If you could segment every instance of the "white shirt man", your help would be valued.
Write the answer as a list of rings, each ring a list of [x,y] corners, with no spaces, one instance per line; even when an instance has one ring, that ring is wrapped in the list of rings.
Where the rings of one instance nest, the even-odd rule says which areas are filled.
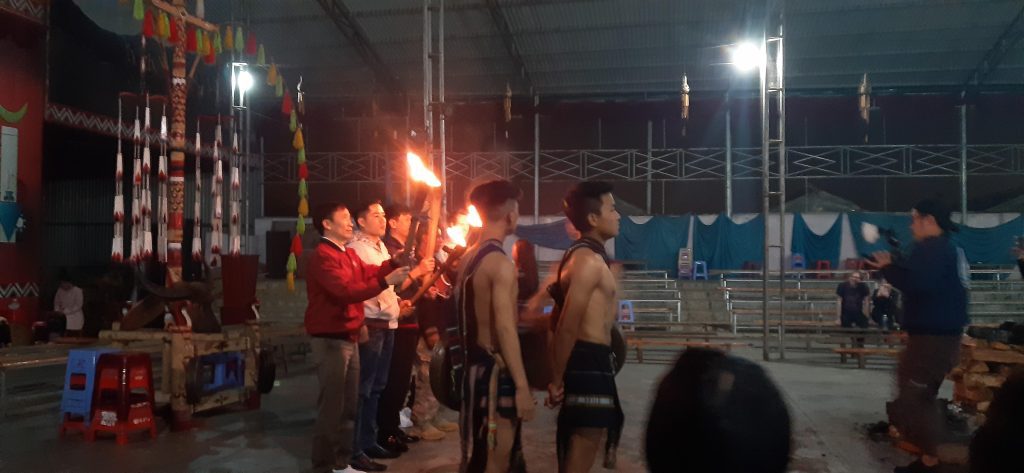
[[[398,317],[400,312],[399,299],[393,285],[389,287],[375,297],[364,301],[364,313],[366,318],[386,322],[389,329],[398,329]],[[371,237],[360,231],[348,245],[348,248],[353,249],[366,264],[378,266],[391,259],[390,253],[381,239]]]

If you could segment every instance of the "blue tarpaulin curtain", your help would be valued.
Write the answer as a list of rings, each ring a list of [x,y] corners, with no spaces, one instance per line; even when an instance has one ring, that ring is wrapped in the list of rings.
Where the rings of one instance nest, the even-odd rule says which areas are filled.
[[[565,229],[565,218],[553,222],[533,225],[517,225],[515,232],[516,236],[525,239],[534,244],[540,246],[553,249],[562,250],[568,249],[572,243]]]
[[[908,250],[912,245],[912,237],[909,229],[910,215],[898,215],[875,213],[852,212],[848,214],[852,234],[858,256],[863,258],[875,251],[887,250],[891,249],[884,236],[879,237],[877,241],[873,243],[866,241],[863,234],[863,224],[873,224],[881,230],[888,229],[894,231],[904,250]]]
[[[737,224],[724,214],[720,214],[712,224],[706,225],[696,217],[694,229],[694,261],[707,261],[709,269],[736,269],[741,268],[745,262],[761,264],[763,260],[764,217],[760,215],[746,223]]]
[[[838,268],[840,253],[842,225],[843,216],[841,213],[828,231],[821,235],[814,233],[809,227],[801,214],[795,213],[793,219],[791,246],[791,254],[802,254],[808,268],[812,268],[816,261],[824,260],[831,261],[831,268]]]
[[[620,222],[620,233],[615,239],[615,258],[619,260],[643,260],[647,262],[647,268],[655,270],[666,270],[674,278],[677,274],[677,262],[679,249],[687,246],[690,222],[691,217],[687,215],[679,217],[653,217],[643,224],[636,223],[629,217],[623,217]]]
[[[978,228],[961,226],[959,231],[951,234],[951,239],[959,246],[964,249],[969,264],[1004,265],[1014,265],[1015,259],[1010,249],[1015,243],[1015,237],[1024,235],[1024,217],[1018,217],[1009,222],[990,228]]]

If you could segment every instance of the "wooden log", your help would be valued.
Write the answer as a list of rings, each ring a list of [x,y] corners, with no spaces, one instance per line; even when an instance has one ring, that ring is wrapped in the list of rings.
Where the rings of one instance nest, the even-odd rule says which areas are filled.
[[[964,384],[970,388],[983,387],[1001,387],[1005,382],[1007,377],[991,373],[969,373],[964,376],[963,380]]]
[[[986,363],[979,361],[974,361],[967,366],[966,373],[987,373],[990,371],[988,366]]]
[[[993,393],[991,389],[987,388],[968,388],[965,383],[954,384],[954,395],[956,398],[972,405],[982,402],[991,401],[993,397]]]
[[[1024,364],[1024,354],[1014,351],[1003,351],[992,349],[983,349],[980,348],[972,350],[971,359],[979,361],[1000,363],[1017,364]]]
[[[989,401],[983,401],[985,402],[980,402],[975,406],[977,411],[982,413],[987,412],[990,406],[991,402]]]

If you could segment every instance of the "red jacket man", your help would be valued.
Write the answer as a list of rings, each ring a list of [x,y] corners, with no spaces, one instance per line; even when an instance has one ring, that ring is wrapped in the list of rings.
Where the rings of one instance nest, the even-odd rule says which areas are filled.
[[[359,341],[365,331],[363,301],[375,296],[388,286],[402,283],[408,276],[409,268],[394,268],[390,261],[379,267],[365,264],[354,252],[345,248],[345,244],[353,238],[353,222],[348,209],[341,204],[329,203],[317,207],[313,215],[313,224],[323,236],[309,259],[306,271],[308,305],[305,315],[305,323],[316,366],[319,388],[316,419],[312,442],[312,461],[315,472],[350,472],[374,470],[369,458],[353,458],[354,431],[357,414],[360,376]]]
[[[319,242],[308,261],[306,273],[308,304],[305,315],[305,325],[307,333],[313,336],[357,339],[364,322],[363,302],[379,294],[388,287],[385,277],[395,269],[389,260],[381,266],[374,266],[364,263],[353,250],[347,249],[324,236]]]

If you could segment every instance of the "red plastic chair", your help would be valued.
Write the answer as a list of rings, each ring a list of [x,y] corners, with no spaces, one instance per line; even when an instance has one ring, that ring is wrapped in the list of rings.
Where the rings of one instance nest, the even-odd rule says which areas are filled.
[[[94,392],[92,407],[92,421],[85,435],[86,441],[94,441],[97,432],[107,432],[115,434],[118,445],[127,444],[127,435],[141,431],[148,431],[151,438],[156,438],[156,427],[153,414],[154,396],[151,359],[147,353],[115,353],[101,355],[97,364],[97,381]]]

